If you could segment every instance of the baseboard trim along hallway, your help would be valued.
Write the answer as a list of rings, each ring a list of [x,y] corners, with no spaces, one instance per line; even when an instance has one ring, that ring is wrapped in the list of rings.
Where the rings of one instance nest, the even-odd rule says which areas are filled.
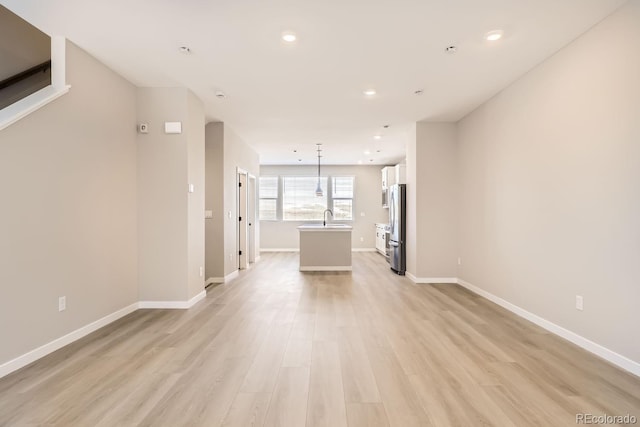
[[[580,414],[640,415],[640,378],[559,336],[540,319],[460,279],[461,285],[416,285],[407,278],[393,274],[376,252],[353,253],[353,272],[299,273],[299,257],[296,253],[265,254],[261,263],[241,273],[230,285],[210,287],[205,298],[190,310],[137,310],[139,302],[118,313],[133,312],[81,340],[0,379],[0,425],[134,425],[207,427],[225,425],[349,426],[476,425],[572,425]],[[112,319],[94,323],[92,330]]]
[[[406,271],[406,277],[410,279],[413,282],[417,284],[458,284],[458,279],[454,277],[448,277],[442,278],[444,277],[431,278],[417,277],[410,273]]]
[[[523,309],[472,284],[461,279],[456,279],[459,285],[480,296],[533,323],[545,329],[550,332],[563,338],[584,349],[621,368],[635,375],[640,377],[640,363],[634,361],[588,339]]]
[[[74,342],[99,329],[135,311],[139,308],[139,303],[134,303],[80,328],[24,354],[1,365],[0,366],[0,378],[5,376],[65,346]]]
[[[206,297],[206,291],[204,290],[187,301],[139,301],[139,309],[189,309],[198,302]]]
[[[0,367],[0,378],[5,376],[59,349],[74,342],[99,329],[139,309],[189,309],[206,297],[206,291],[204,290],[187,301],[142,301],[132,304],[106,316],[39,347],[3,364]]]
[[[635,375],[640,377],[640,363],[636,362],[584,337],[564,328],[511,303],[461,279],[457,278],[426,278],[418,277],[406,271],[406,277],[416,284],[458,284],[472,292],[545,329],[567,340],[592,353],[625,370]]]

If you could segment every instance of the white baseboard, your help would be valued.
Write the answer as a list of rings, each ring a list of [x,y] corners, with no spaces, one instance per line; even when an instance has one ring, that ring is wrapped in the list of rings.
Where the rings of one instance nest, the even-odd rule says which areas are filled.
[[[228,283],[233,280],[239,276],[239,270],[235,270],[224,277],[224,283]]]
[[[432,278],[418,277],[406,271],[405,275],[413,282],[417,284],[458,284],[458,279],[454,277],[444,277]]]
[[[490,301],[535,324],[567,340],[592,353],[629,372],[640,377],[640,363],[634,361],[573,332],[551,322],[541,317],[527,311],[470,283],[458,278],[458,284]]]
[[[300,266],[299,271],[352,271],[352,266]]]
[[[140,301],[138,305],[140,309],[186,309],[190,308],[206,296],[206,291],[204,290],[187,301]]]
[[[376,252],[378,251],[374,248],[352,248],[352,252]]]
[[[208,278],[205,282],[205,286],[207,286],[214,283],[218,284],[223,283],[227,283],[231,281],[239,276],[239,272],[240,271],[236,270],[235,271],[223,277],[214,277]]]
[[[0,378],[5,376],[77,340],[135,311],[138,309],[138,303],[134,303],[78,329],[37,348],[12,360],[0,365]]]

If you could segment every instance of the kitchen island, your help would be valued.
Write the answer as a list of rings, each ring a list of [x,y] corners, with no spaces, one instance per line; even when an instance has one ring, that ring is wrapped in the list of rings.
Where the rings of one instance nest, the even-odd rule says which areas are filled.
[[[351,239],[352,227],[344,224],[332,224],[324,225],[320,224],[316,225],[303,225],[298,227],[300,239],[300,271],[352,271]]]

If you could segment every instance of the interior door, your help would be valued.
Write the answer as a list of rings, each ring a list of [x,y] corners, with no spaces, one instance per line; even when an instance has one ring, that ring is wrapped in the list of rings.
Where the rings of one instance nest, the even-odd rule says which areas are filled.
[[[256,177],[249,174],[248,199],[248,212],[247,216],[248,220],[248,261],[250,265],[256,261],[256,252],[257,248],[256,241],[257,229],[256,216],[256,208],[257,202],[256,198],[257,194],[256,189]]]
[[[238,171],[238,216],[237,220],[238,228],[238,251],[239,269],[248,269],[248,225],[247,190],[248,184],[247,173],[243,171]]]

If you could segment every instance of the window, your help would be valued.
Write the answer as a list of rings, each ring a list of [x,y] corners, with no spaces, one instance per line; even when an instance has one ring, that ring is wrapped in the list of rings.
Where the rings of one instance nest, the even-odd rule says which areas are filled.
[[[318,178],[311,176],[303,177],[283,176],[283,220],[294,220],[298,221],[311,220],[322,221],[323,213],[327,206],[327,177],[321,177],[321,185],[324,191],[321,197],[316,196],[315,193]]]
[[[324,196],[318,197],[315,193],[318,181],[318,176],[262,176],[259,180],[259,220],[275,221],[279,220],[290,221],[322,221],[325,209],[330,208],[333,212],[332,220],[341,221],[353,221],[354,217],[353,209],[354,189],[355,178],[351,176],[321,177],[320,180]]]
[[[333,184],[332,189],[332,204],[333,218],[336,220],[353,220],[353,206],[354,184],[354,177],[333,177],[332,180]]]
[[[259,216],[260,220],[277,220],[278,182],[278,177],[276,176],[259,177]]]

